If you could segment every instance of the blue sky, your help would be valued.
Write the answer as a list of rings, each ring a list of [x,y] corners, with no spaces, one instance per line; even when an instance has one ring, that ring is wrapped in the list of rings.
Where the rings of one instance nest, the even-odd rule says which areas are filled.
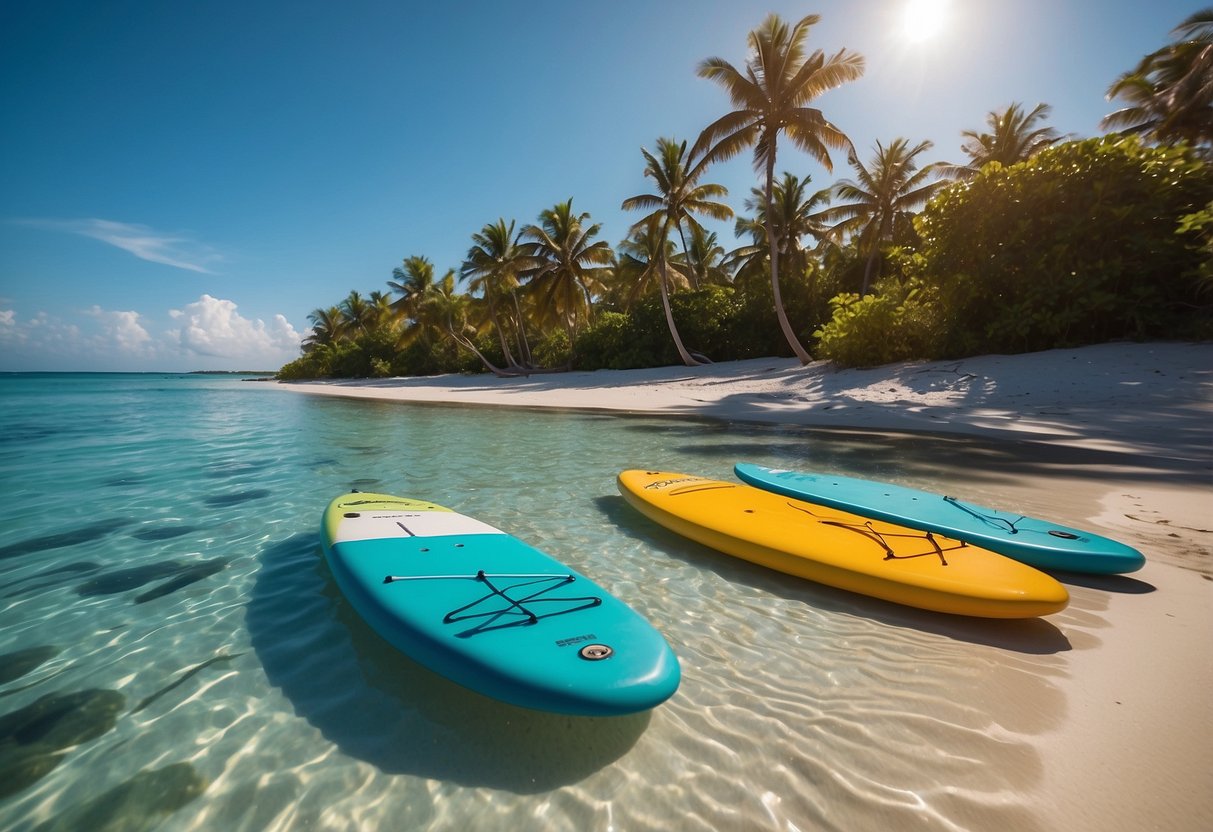
[[[694,71],[710,55],[743,65],[746,35],[772,10],[789,19],[820,13],[808,44],[831,53],[843,47],[866,56],[866,75],[815,102],[868,159],[874,143],[902,136],[936,143],[924,160],[962,161],[960,131],[984,127],[985,114],[1013,102],[1052,104],[1051,126],[1074,136],[1097,135],[1100,118],[1117,107],[1103,96],[1116,76],[1168,41],[1170,29],[1205,3],[1131,0],[949,0],[938,32],[916,41],[903,29],[904,0],[815,0],[809,3],[678,0],[551,2],[255,2],[65,2],[43,0],[0,5],[0,370],[127,370],[274,369],[297,355],[310,310],[339,302],[349,291],[382,289],[403,257],[425,254],[441,271],[459,265],[476,230],[500,217],[527,225],[545,208],[569,197],[602,226],[602,238],[617,245],[634,219],[619,208],[623,198],[649,190],[639,149],[666,135],[688,140],[730,108],[725,93]],[[728,201],[738,212],[756,181],[748,155],[713,168],[707,178],[730,188]],[[839,154],[832,173],[784,145],[778,165],[824,187],[851,173]],[[734,245],[730,226],[720,227],[722,243]]]

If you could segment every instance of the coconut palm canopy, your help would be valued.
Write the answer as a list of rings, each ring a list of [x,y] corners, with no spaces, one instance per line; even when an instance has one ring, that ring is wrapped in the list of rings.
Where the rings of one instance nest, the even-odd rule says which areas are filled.
[[[748,38],[749,51],[743,71],[721,58],[709,58],[700,64],[699,75],[723,86],[735,108],[704,128],[691,154],[707,161],[724,161],[752,147],[754,168],[764,175],[772,290],[778,322],[790,347],[804,364],[811,360],[788,319],[783,306],[779,278],[779,262],[775,230],[771,222],[774,212],[771,204],[779,137],[783,136],[828,170],[833,170],[829,149],[851,149],[851,139],[809,103],[824,93],[862,76],[865,59],[843,48],[828,58],[820,48],[806,55],[805,44],[812,26],[821,20],[818,15],[808,15],[791,25],[772,13]]]
[[[1128,106],[1107,115],[1101,125],[1105,129],[1143,134],[1159,142],[1171,144],[1182,141],[1205,146],[1213,145],[1213,6],[1192,14],[1173,30],[1171,43],[1145,56],[1134,69],[1124,73],[1108,88],[1108,99],[1127,101]]]

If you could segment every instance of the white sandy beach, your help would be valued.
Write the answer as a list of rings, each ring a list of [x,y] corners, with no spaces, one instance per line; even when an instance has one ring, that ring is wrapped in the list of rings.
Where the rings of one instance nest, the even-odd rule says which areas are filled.
[[[760,359],[699,367],[543,375],[518,379],[472,376],[300,383],[288,386],[305,393],[417,403],[586,410],[851,430],[960,434],[1013,443],[1040,462],[1036,474],[1017,483],[1006,496],[1051,494],[1047,504],[1069,523],[1124,540],[1147,554],[1147,567],[1129,577],[1071,582],[1072,607],[1055,622],[1071,642],[1063,674],[1050,680],[1065,694],[1064,719],[1037,739],[1045,773],[1031,795],[1020,795],[1056,830],[1201,830],[1213,828],[1213,580],[1213,344],[1116,344],[1015,356],[987,356],[947,362],[913,362],[866,370],[836,370],[824,362],[802,367],[792,359]],[[1095,610],[1103,622],[1097,638],[1080,622]],[[1003,707],[1016,701],[1016,690],[1008,689]]]

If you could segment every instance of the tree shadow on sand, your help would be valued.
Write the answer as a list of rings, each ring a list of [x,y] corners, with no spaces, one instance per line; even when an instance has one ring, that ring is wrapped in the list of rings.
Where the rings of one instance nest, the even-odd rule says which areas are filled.
[[[650,713],[599,718],[558,715],[520,708],[489,699],[453,683],[410,660],[373,632],[337,591],[314,533],[301,533],[267,546],[245,618],[253,645],[271,684],[279,687],[298,713],[346,754],[369,762],[388,773],[413,775],[470,786],[498,788],[522,794],[542,792],[579,781],[627,753],[648,726]]]
[[[938,477],[942,469],[962,467],[966,481],[995,483],[1056,476],[1060,472],[1069,478],[1104,481],[1113,476],[1117,481],[1143,484],[1208,485],[1208,468],[1187,461],[1090,448],[1046,444],[1026,439],[995,439],[956,434],[917,433],[882,430],[704,422],[697,423],[680,420],[637,422],[626,429],[644,432],[659,432],[686,439],[680,444],[670,444],[670,456],[687,455],[730,463],[774,456],[783,460],[780,464],[799,470],[841,470],[852,476],[869,479],[911,478],[926,479]]]

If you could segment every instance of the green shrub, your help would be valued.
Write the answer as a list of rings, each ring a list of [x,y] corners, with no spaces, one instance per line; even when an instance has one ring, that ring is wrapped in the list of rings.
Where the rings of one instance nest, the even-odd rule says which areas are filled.
[[[1144,146],[1134,137],[1111,136],[1055,145],[1012,167],[988,164],[974,179],[942,191],[915,220],[927,274],[939,290],[940,311],[947,324],[942,351],[949,355],[1038,350],[1129,338],[1190,336],[1205,318],[1198,299],[1201,244],[1198,229],[1176,234],[1181,218],[1199,210],[1213,198],[1213,171],[1191,149]]]
[[[832,298],[833,315],[831,321],[813,334],[818,340],[816,357],[832,360],[844,367],[867,367],[930,356],[935,352],[939,326],[934,306],[928,299],[929,292],[916,277],[903,283],[895,278],[886,278],[876,284],[874,293],[861,297],[856,293],[844,293]]]
[[[1206,295],[1213,294],[1213,200],[1201,210],[1181,217],[1176,233],[1182,235],[1195,234],[1201,242],[1200,247],[1202,254],[1201,260],[1197,268],[1198,291]],[[1203,337],[1209,337],[1207,332]]]
[[[291,381],[308,380],[328,377],[330,373],[329,361],[333,349],[328,346],[314,348],[293,361],[283,366],[277,373],[277,379],[283,381]]]

